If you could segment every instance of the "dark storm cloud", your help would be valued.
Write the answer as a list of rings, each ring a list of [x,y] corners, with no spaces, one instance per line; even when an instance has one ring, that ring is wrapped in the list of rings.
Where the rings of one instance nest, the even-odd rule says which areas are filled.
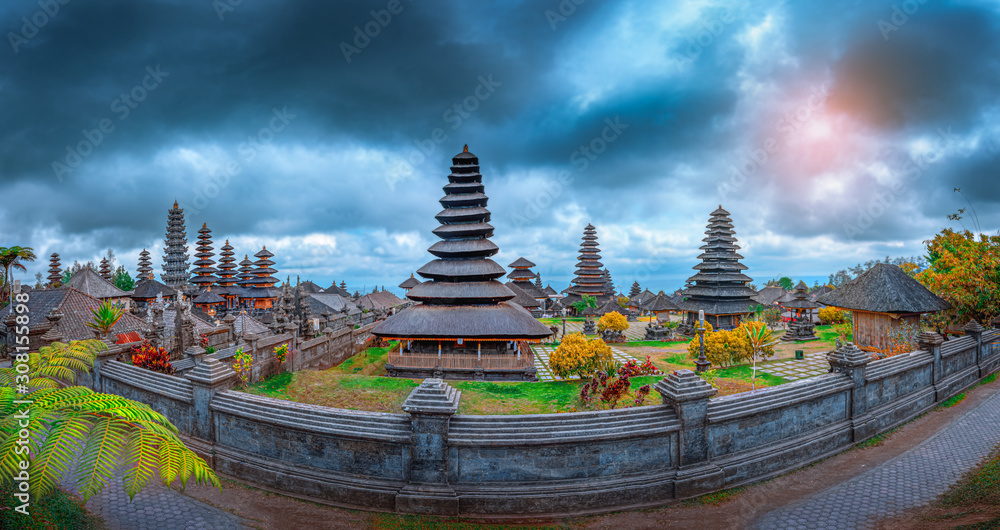
[[[890,189],[876,162],[901,172],[913,140],[950,127],[961,145],[926,170],[918,183],[895,193],[891,210],[853,238],[863,244],[928,237],[957,203],[951,188],[961,186],[985,204],[994,205],[1000,193],[987,175],[997,162],[995,132],[978,150],[964,145],[993,125],[982,112],[997,105],[997,14],[981,4],[926,2],[884,40],[878,21],[893,17],[893,3],[733,2],[733,16],[719,23],[728,4],[633,2],[587,2],[554,18],[564,2],[415,2],[378,2],[243,2],[219,14],[211,2],[73,2],[63,6],[27,43],[0,51],[0,103],[6,123],[0,131],[0,193],[29,199],[7,202],[0,212],[1,245],[48,237],[96,247],[139,248],[162,237],[165,211],[175,197],[187,208],[189,234],[204,221],[221,237],[275,238],[341,232],[337,253],[314,263],[357,260],[336,274],[362,276],[383,265],[386,275],[410,273],[413,250],[392,256],[399,233],[428,238],[452,155],[465,143],[482,159],[498,234],[538,254],[573,255],[580,227],[563,225],[578,218],[622,230],[656,227],[698,242],[704,219],[719,200],[715,188],[775,130],[775,121],[798,104],[812,85],[828,84],[827,109],[847,114],[884,153],[857,155],[856,167],[842,169],[846,189],[823,200],[814,196],[811,169],[770,161],[727,201],[727,208],[743,216],[738,229],[749,238],[768,230],[799,239],[826,237],[840,244],[851,241],[843,227],[857,218],[873,190]],[[114,127],[76,168],[57,179],[52,168],[104,121]],[[525,225],[514,222],[564,169],[572,174],[572,183]],[[0,6],[0,29],[17,33],[39,6],[21,0]],[[609,254],[627,271],[612,273],[622,282],[641,265]],[[671,251],[666,243],[636,242],[642,252]],[[610,123],[623,124],[613,142],[601,142]],[[261,133],[274,138],[265,149],[248,149]],[[295,116],[267,132],[276,112]],[[145,97],[132,108],[125,99],[137,92]],[[164,72],[151,89],[150,70]],[[683,57],[699,41],[697,58]],[[581,148],[603,151],[591,160]],[[438,129],[447,140],[430,140]]]

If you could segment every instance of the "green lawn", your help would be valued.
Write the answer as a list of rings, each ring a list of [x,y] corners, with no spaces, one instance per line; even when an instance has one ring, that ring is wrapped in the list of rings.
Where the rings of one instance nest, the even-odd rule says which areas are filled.
[[[537,319],[541,322],[547,325],[556,325],[562,323],[563,319],[561,318],[543,318]],[[565,322],[584,322],[586,318],[582,317],[567,317]]]
[[[574,381],[544,382],[533,383],[517,382],[506,383],[494,382],[455,381],[449,383],[462,392],[459,414],[538,414],[568,412],[588,409],[579,400],[580,390],[584,381]],[[663,376],[643,376],[631,378],[631,392],[646,384],[653,385]],[[649,395],[645,401],[646,405],[661,403],[658,395]],[[618,408],[633,405],[634,401],[630,396],[619,402]]]
[[[660,347],[662,348],[676,346],[688,343],[689,339],[685,340],[667,341],[632,341],[625,344],[626,346],[635,347]]]

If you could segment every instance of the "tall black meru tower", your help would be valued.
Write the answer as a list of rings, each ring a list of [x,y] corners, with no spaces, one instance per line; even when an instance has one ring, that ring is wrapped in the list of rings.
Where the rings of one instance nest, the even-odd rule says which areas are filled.
[[[703,261],[694,267],[697,273],[687,280],[694,284],[684,291],[684,298],[679,305],[683,309],[687,311],[687,321],[692,324],[697,320],[699,311],[704,310],[706,320],[716,329],[733,329],[750,313],[753,302],[750,297],[756,293],[747,285],[754,280],[741,272],[748,268],[739,261],[744,257],[736,252],[739,248],[729,213],[720,206],[711,214],[704,239],[705,244],[699,248],[704,252],[697,257]]]
[[[448,369],[448,355],[475,359],[485,355],[518,357],[517,350],[511,346],[520,342],[538,342],[552,333],[522,307],[509,302],[516,294],[499,280],[507,271],[490,258],[500,250],[491,240],[494,229],[488,222],[490,217],[478,159],[467,147],[454,157],[444,197],[439,201],[444,209],[434,217],[442,224],[432,232],[442,239],[427,249],[435,258],[416,271],[426,280],[409,290],[406,297],[419,303],[379,323],[371,332],[377,336],[404,341],[404,348],[396,367],[411,374],[420,369],[417,356],[430,354],[442,356],[443,376],[447,378],[473,378],[473,370]],[[506,370],[503,378],[517,378],[516,370]],[[520,375],[534,377],[534,367]],[[406,366],[408,354],[414,356],[412,366]],[[488,368],[484,377],[491,379]]]
[[[161,278],[165,284],[173,288],[183,288],[189,281],[187,245],[183,209],[179,208],[175,200],[173,208],[168,211],[168,220],[166,230],[166,235]]]

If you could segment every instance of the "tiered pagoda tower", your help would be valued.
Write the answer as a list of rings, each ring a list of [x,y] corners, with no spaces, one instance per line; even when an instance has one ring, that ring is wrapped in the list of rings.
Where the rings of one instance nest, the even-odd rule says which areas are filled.
[[[161,278],[166,285],[173,288],[183,288],[189,280],[187,246],[183,209],[178,208],[178,203],[175,201],[172,209],[169,210],[164,253]]]
[[[577,264],[576,276],[563,301],[564,305],[568,306],[580,300],[584,294],[597,298],[597,306],[603,305],[609,296],[599,252],[597,233],[594,225],[588,224],[585,228]]]
[[[536,279],[536,274],[529,270],[536,265],[527,259],[520,257],[514,262],[508,265],[513,270],[506,276],[512,283],[523,291],[529,296],[539,302],[542,302],[549,297],[540,288],[531,282],[532,279]],[[541,303],[537,305],[541,307]]]
[[[641,294],[641,287],[638,281],[634,281],[631,287],[629,294],[629,299],[635,298]]]
[[[102,278],[110,282],[112,281],[112,274],[110,262],[106,258],[102,258],[99,267],[99,273]]]
[[[61,269],[60,258],[58,253],[52,253],[50,257],[50,266],[48,270],[49,274],[47,278],[48,282],[46,286],[54,288],[59,287],[61,284],[63,275]]]
[[[516,295],[499,280],[507,271],[490,258],[498,252],[498,247],[490,240],[495,230],[488,222],[490,217],[478,158],[466,148],[454,158],[444,196],[440,201],[443,209],[435,218],[442,224],[432,232],[442,239],[430,246],[429,251],[436,258],[416,271],[426,280],[411,289],[406,296],[417,304],[382,321],[371,331],[375,336],[403,341],[403,350],[389,359],[386,368],[390,375],[410,377],[441,377],[453,379],[534,380],[533,354],[524,342],[538,342],[552,333],[522,307],[508,302]]]
[[[152,279],[152,273],[153,269],[151,265],[151,260],[149,250],[144,249],[140,252],[140,256],[138,264],[136,282],[145,279]]]
[[[254,256],[259,259],[253,263],[254,268],[248,271],[249,276],[239,283],[245,287],[243,297],[249,299],[249,304],[251,308],[259,310],[267,310],[273,307],[278,297],[278,292],[272,288],[278,281],[273,275],[279,271],[271,267],[276,263],[269,259],[275,255],[267,250],[266,245]]]
[[[704,311],[706,320],[716,329],[732,329],[739,325],[741,319],[750,313],[750,308],[754,303],[751,298],[756,293],[747,285],[754,280],[741,272],[748,268],[738,261],[744,258],[736,252],[739,248],[729,213],[721,207],[712,212],[704,238],[705,245],[700,247],[704,252],[697,257],[703,261],[693,268],[699,272],[687,280],[693,284],[684,291],[684,299],[679,306],[687,312],[687,322],[696,323],[699,311]]]
[[[616,293],[612,278],[608,269],[604,267],[603,274],[605,285],[605,290],[609,296],[614,297]]]
[[[234,278],[236,266],[233,249],[234,251],[234,247],[230,245],[228,238],[221,248],[219,264],[217,274],[218,278],[216,292],[225,299],[227,308],[233,308],[237,306],[239,302],[239,297],[242,290],[236,286],[237,278]]]
[[[192,272],[195,276],[190,279],[190,283],[196,285],[199,289],[199,291],[203,291],[210,287],[219,280],[214,274],[218,270],[214,267],[215,261],[212,259],[214,256],[211,237],[211,231],[205,223],[198,231],[198,243],[196,255],[197,260],[192,263],[197,267]]]

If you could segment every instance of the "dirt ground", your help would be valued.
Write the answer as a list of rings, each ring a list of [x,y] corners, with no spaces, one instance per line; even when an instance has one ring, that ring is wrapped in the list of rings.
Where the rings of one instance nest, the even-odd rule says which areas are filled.
[[[334,528],[477,528],[553,526],[567,528],[630,529],[691,528],[745,528],[762,515],[850,479],[915,447],[946,425],[1000,390],[1000,383],[993,383],[968,391],[966,399],[954,407],[932,411],[907,424],[890,436],[879,446],[850,450],[795,472],[756,485],[657,508],[586,517],[491,521],[394,515],[342,509],[304,501],[226,481],[223,494],[208,487],[192,486],[185,490],[187,494],[250,520],[254,526],[261,529]],[[990,507],[984,512],[936,522],[923,520],[926,515],[945,515],[934,508],[920,509],[903,517],[881,522],[880,529],[949,528],[959,523],[988,520],[998,508]]]

